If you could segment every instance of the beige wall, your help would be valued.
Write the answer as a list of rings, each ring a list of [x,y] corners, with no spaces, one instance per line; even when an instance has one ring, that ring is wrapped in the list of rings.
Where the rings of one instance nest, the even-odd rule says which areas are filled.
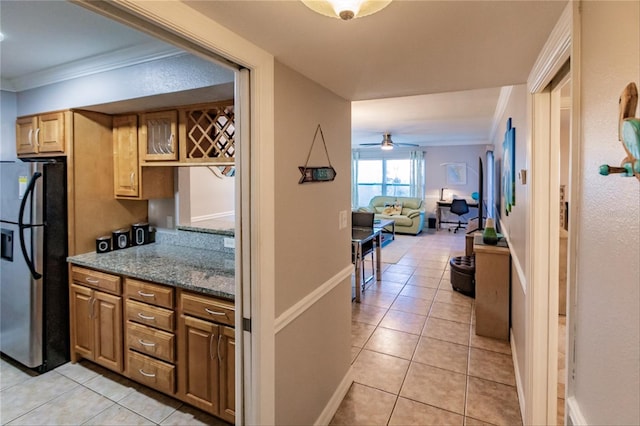
[[[324,286],[351,265],[350,252],[350,226],[339,230],[339,210],[350,211],[350,103],[282,64],[275,62],[275,160],[273,166],[275,181],[275,309],[276,323],[310,297],[313,292]],[[350,360],[351,310],[351,281],[349,273],[330,291],[316,301],[276,335],[275,424],[314,424],[349,369]],[[301,175],[297,166],[304,166],[318,123],[322,126],[332,166],[337,170],[337,176],[334,182],[297,184]],[[309,161],[309,166],[325,166],[329,163],[319,134]]]
[[[207,167],[190,167],[188,170],[190,174],[190,209],[191,221],[208,219],[212,216],[228,213],[233,213],[235,202],[235,179],[231,177],[218,177]]]
[[[516,128],[516,188],[515,205],[507,217],[504,209],[505,205],[501,180],[499,185],[500,193],[495,196],[500,199],[499,219],[502,231],[508,238],[512,255],[511,271],[512,281],[511,313],[512,331],[519,369],[518,373],[520,382],[524,385],[524,358],[526,354],[525,316],[526,300],[526,263],[528,255],[528,242],[527,229],[529,197],[528,185],[523,185],[517,174],[521,169],[528,169],[527,140],[528,135],[527,94],[525,85],[513,86],[505,111],[499,120],[501,124],[493,141],[496,169],[501,178],[503,167],[503,142],[507,118],[512,117],[512,126]]]
[[[626,155],[618,139],[618,98],[624,87],[630,82],[640,83],[640,1],[622,2],[586,1],[581,4],[579,58],[581,97],[580,107],[581,137],[580,179],[577,196],[579,200],[577,225],[577,305],[574,309],[576,326],[575,337],[575,380],[569,387],[587,424],[640,424],[640,277],[640,183],[636,178],[604,177],[598,174],[599,164],[618,165]]]

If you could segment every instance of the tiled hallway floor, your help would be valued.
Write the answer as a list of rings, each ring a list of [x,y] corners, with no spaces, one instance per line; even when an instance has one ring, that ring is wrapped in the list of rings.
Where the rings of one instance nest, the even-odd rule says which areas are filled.
[[[218,425],[228,425],[199,410],[137,384],[127,379],[91,363],[83,361],[76,364],[68,363],[44,374],[36,375],[16,367],[11,361],[0,359],[0,424],[17,425]]]
[[[364,425],[478,425],[482,424],[509,425],[522,424],[509,342],[476,336],[474,328],[474,299],[453,291],[449,279],[448,259],[464,253],[464,234],[430,230],[417,236],[400,236],[382,250],[383,272],[381,283],[371,280],[362,296],[362,304],[353,303],[352,318],[352,356],[354,382],[333,419],[331,424]]]

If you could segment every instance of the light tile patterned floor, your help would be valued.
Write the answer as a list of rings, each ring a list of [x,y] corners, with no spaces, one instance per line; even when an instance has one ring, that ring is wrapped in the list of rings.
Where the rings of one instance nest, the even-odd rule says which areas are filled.
[[[382,258],[384,264],[381,284],[371,280],[362,296],[362,304],[352,304],[352,358],[354,382],[333,419],[331,424],[360,425],[517,425],[522,423],[515,382],[510,343],[474,335],[474,299],[453,291],[449,279],[448,259],[464,253],[464,234],[430,230],[417,236],[401,236],[383,249]]]
[[[144,387],[94,364],[84,361],[74,364],[68,363],[44,374],[38,375],[18,367],[12,360],[0,359],[0,424],[15,425],[222,425],[228,424],[201,411],[184,404],[179,401]]]

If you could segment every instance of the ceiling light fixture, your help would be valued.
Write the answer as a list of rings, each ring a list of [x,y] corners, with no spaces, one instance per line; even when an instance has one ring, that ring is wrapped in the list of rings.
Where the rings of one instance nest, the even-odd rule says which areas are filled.
[[[393,142],[389,133],[384,133],[383,138],[381,145],[381,149],[384,150],[392,150],[394,147]]]
[[[379,11],[388,6],[391,0],[301,0],[303,4],[318,13],[327,16],[344,20],[350,20],[359,17],[370,15]]]

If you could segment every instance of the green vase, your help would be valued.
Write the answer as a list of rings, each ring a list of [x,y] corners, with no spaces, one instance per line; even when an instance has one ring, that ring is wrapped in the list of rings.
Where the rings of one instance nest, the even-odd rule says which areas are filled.
[[[488,218],[486,221],[485,227],[483,231],[483,243],[490,245],[497,245],[499,238],[495,230],[494,223],[492,218]]]

